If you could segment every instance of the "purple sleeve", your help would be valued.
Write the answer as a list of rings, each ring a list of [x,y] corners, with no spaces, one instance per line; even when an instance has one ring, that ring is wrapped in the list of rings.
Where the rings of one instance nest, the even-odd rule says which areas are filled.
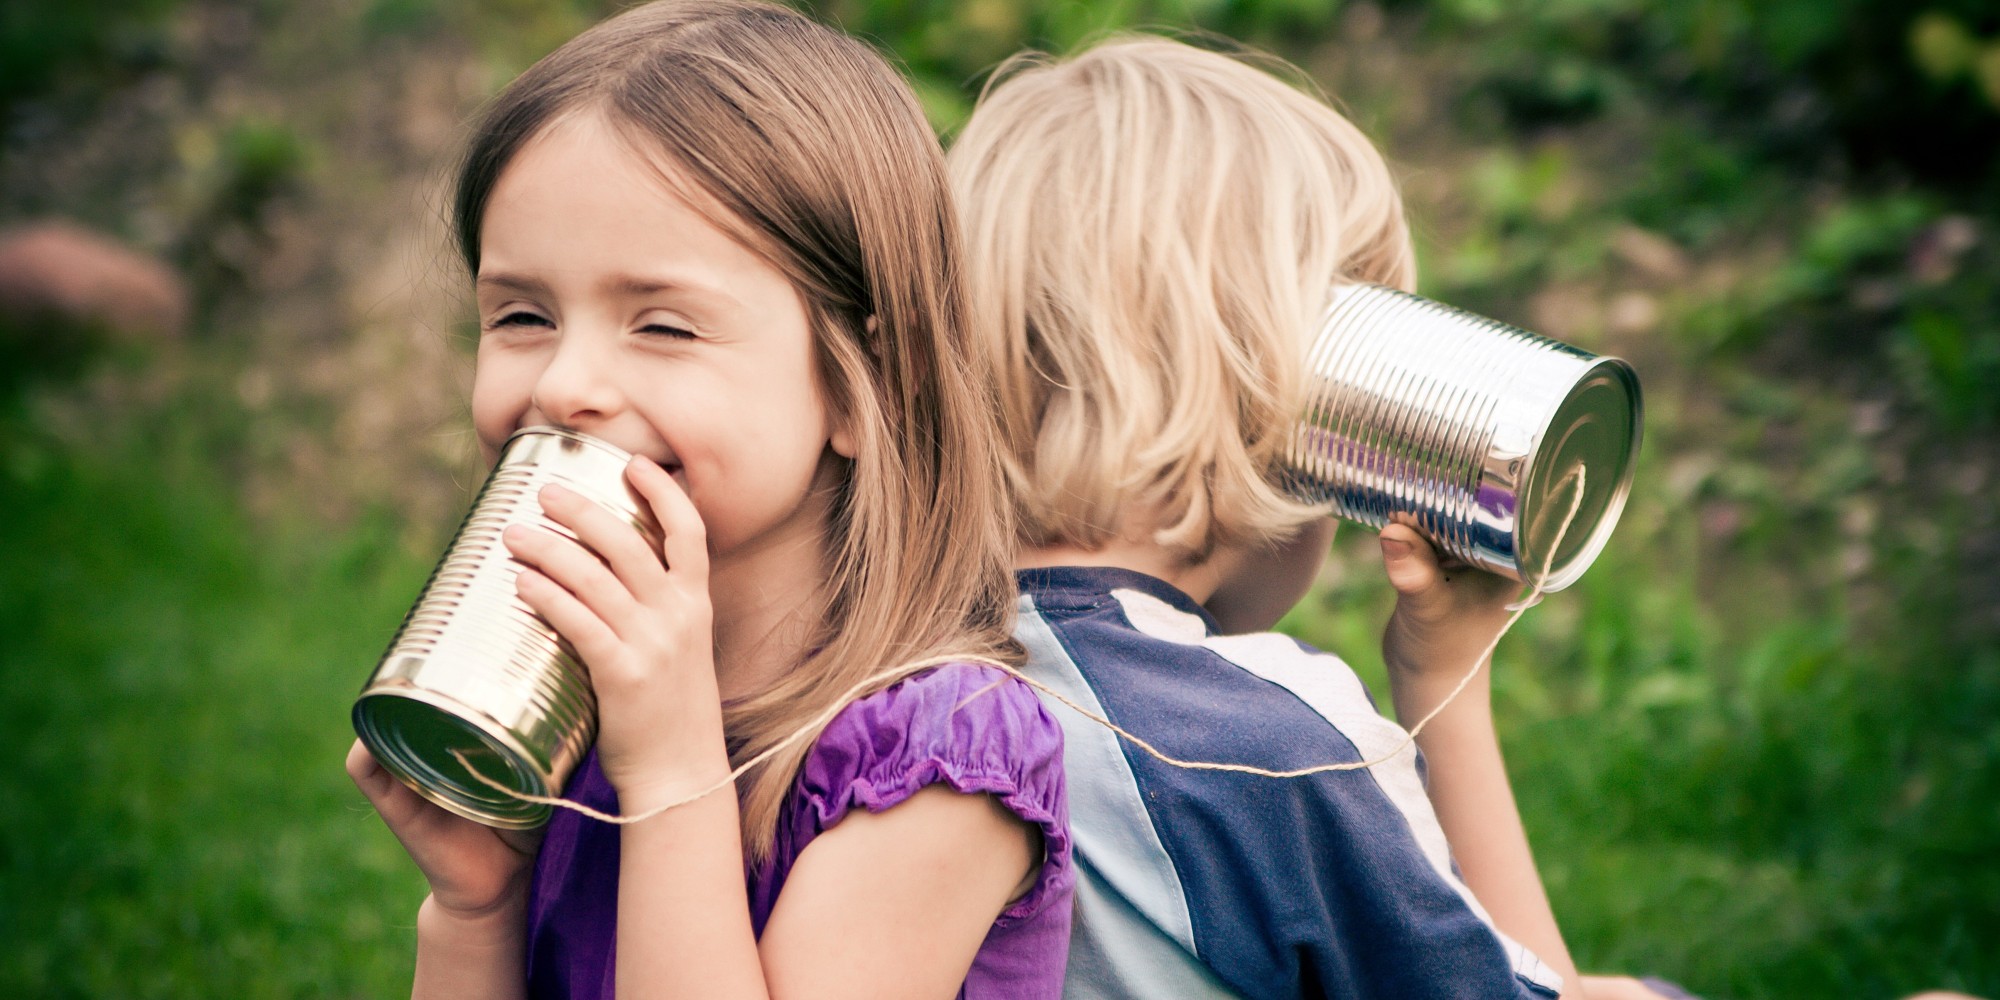
[[[874,813],[893,807],[927,785],[941,782],[962,793],[990,795],[1022,819],[1041,829],[1045,858],[1032,889],[1002,912],[996,928],[1032,917],[1053,901],[1067,899],[1073,883],[1060,727],[1027,685],[992,667],[956,662],[916,676],[853,703],[828,725],[802,769],[792,814],[803,834],[794,850],[802,850],[810,836],[836,825],[856,804]]]

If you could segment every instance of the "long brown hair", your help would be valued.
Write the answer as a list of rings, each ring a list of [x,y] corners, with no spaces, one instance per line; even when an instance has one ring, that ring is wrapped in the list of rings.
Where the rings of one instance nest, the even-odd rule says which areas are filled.
[[[960,238],[940,149],[905,82],[867,46],[792,10],[744,0],[663,0],[629,10],[583,33],[533,66],[496,97],[477,124],[456,185],[455,222],[460,251],[476,276],[483,208],[501,172],[523,144],[563,116],[583,112],[603,115],[642,148],[664,157],[663,183],[689,185],[688,199],[720,227],[785,273],[804,298],[813,325],[817,373],[829,401],[854,431],[857,447],[827,525],[823,581],[799,667],[756,695],[723,706],[733,762],[745,761],[805,726],[849,689],[878,670],[948,655],[1018,659],[1009,635],[1014,591],[1009,571],[1011,532],[1003,501],[988,386],[967,343]],[[768,858],[781,803],[812,744],[801,740],[746,775],[740,787],[745,849],[754,859]]]

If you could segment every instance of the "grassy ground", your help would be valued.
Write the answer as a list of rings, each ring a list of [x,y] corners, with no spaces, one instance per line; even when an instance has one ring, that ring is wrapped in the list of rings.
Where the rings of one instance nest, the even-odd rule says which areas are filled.
[[[13,819],[1,832],[0,995],[23,997],[382,996],[406,989],[420,880],[345,779],[339,764],[351,739],[344,716],[359,680],[428,567],[402,551],[393,534],[363,526],[336,537],[251,527],[222,470],[186,453],[191,443],[166,433],[94,441],[87,454],[9,420],[0,447],[0,551],[7,552],[7,582],[0,595],[0,725],[15,749],[0,788],[0,811]]]
[[[1837,124],[1886,128],[1821,78],[1866,31],[1825,37],[1808,0],[1737,7],[1595,0],[1512,19],[1479,2],[1087,4],[1045,0],[888,4],[840,1],[827,10],[904,58],[935,121],[947,131],[966,112],[980,70],[1025,40],[1056,46],[1127,23],[1197,23],[1282,49],[1335,91],[1403,167],[1430,294],[1636,361],[1647,389],[1648,440],[1632,505],[1609,552],[1581,584],[1531,612],[1498,656],[1495,699],[1520,799],[1571,948],[1587,967],[1664,974],[1719,998],[1882,997],[1940,986],[2000,997],[2000,504],[2000,402],[2000,196],[1961,177],[1897,173],[1836,150]],[[82,45],[68,63],[4,63],[0,222],[54,211],[93,222],[171,258],[198,283],[198,333],[61,379],[23,377],[0,350],[0,716],[15,751],[0,796],[0,996],[378,996],[406,990],[419,879],[341,773],[350,701],[469,494],[460,353],[430,186],[465,112],[519,67],[596,15],[596,0],[388,0],[328,5],[122,0],[115,38],[49,4],[29,46]],[[1345,531],[1325,580],[1287,624],[1379,679],[1376,640],[1389,601],[1364,533]],[[1937,0],[1911,30],[1937,87],[1910,89],[1890,120],[1972,93],[1966,52],[2000,39],[1970,4]],[[1747,31],[1805,32],[1756,42],[1792,60],[1729,78]],[[1901,5],[1858,0],[1842,9],[1903,30]]]

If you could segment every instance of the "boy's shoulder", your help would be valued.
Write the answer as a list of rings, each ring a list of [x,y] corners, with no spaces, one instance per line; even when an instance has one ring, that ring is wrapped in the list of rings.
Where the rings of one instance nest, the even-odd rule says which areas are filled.
[[[1021,625],[1016,638],[1054,640],[1030,646],[1029,674],[1046,684],[1048,670],[1064,660],[1084,681],[1130,710],[1234,716],[1258,708],[1266,738],[1272,727],[1300,727],[1315,731],[1358,723],[1374,728],[1382,720],[1365,685],[1340,657],[1278,632],[1222,634],[1213,618],[1191,598],[1163,580],[1135,571],[1112,567],[1053,567],[1019,571]]]
[[[1018,638],[1028,650],[1028,676],[1180,761],[1238,765],[1278,772],[1337,764],[1379,763],[1292,778],[1184,767],[1159,758],[1064,705],[1054,709],[1063,729],[1075,850],[1088,875],[1078,902],[1088,912],[1088,896],[1119,900],[1084,930],[1070,970],[1111,995],[1143,995],[1133,988],[1175,954],[1200,963],[1239,996],[1301,995],[1301,983],[1364,995],[1535,995],[1552,979],[1538,960],[1497,932],[1457,875],[1424,789],[1420,760],[1404,729],[1379,713],[1359,677],[1338,657],[1276,633],[1218,635],[1214,622],[1190,598],[1159,579],[1119,568],[1063,567],[1021,571]]]

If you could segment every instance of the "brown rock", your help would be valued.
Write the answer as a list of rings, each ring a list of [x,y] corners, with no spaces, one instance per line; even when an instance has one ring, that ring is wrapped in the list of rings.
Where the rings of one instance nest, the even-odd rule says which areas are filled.
[[[1676,284],[1687,279],[1691,269],[1687,256],[1675,243],[1663,236],[1635,226],[1620,226],[1612,236],[1611,249],[1615,255],[1646,278],[1664,284]]]
[[[164,262],[80,225],[64,220],[45,220],[0,231],[0,313],[20,319],[99,328],[115,338],[178,337],[184,332],[190,309],[189,291],[180,276]]]

